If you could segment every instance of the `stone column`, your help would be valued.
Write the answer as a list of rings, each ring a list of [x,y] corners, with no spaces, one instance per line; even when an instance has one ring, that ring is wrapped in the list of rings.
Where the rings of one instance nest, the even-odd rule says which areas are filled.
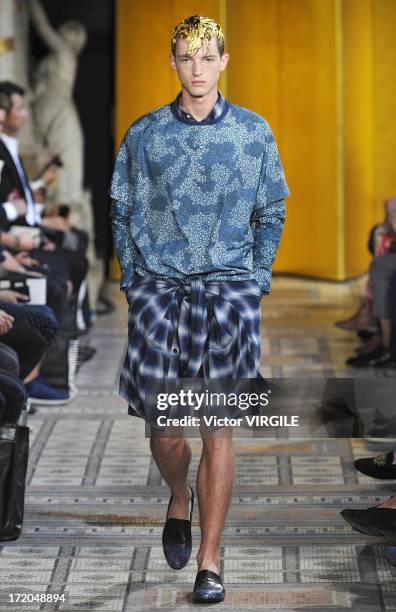
[[[14,0],[0,0],[0,80],[8,79],[14,72],[14,20]]]
[[[10,80],[19,84],[26,90],[28,102],[30,90],[28,75],[28,53],[29,31],[29,22],[26,4],[23,0],[0,0],[0,80]],[[37,143],[34,133],[31,119],[29,119],[24,126],[20,135],[21,151],[25,158],[29,167],[34,166],[37,152]]]

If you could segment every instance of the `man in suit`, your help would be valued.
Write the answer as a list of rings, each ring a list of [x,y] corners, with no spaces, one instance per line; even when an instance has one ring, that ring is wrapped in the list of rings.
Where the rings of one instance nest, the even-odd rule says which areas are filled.
[[[22,193],[22,186],[13,163],[9,152],[3,140],[0,135],[0,229],[7,229],[12,221],[20,217],[25,217],[27,210],[26,202],[14,192],[12,185],[18,184],[19,190]],[[4,127],[8,113],[11,109],[11,103],[9,97],[4,93],[0,93],[0,134]]]
[[[51,227],[52,222],[65,219],[52,216],[50,220],[42,218],[43,205],[35,201],[23,163],[19,154],[19,148],[18,135],[28,116],[25,100],[25,92],[18,84],[3,80],[0,84],[0,93],[7,98],[9,106],[0,136],[0,160],[3,164],[0,187],[0,228],[8,229],[13,225],[40,226],[44,233]],[[48,238],[44,238],[42,248],[32,251],[32,256],[47,268],[46,275],[63,287],[65,303],[67,292],[67,282],[71,281],[76,296],[86,275],[88,266],[86,258],[79,253],[58,247]]]
[[[8,82],[0,82],[0,102],[3,108],[2,121],[2,129],[0,133],[0,228],[7,232],[12,225],[39,227],[45,230],[49,225],[41,215],[43,206],[36,202],[19,153],[18,134],[28,116],[24,98],[24,90],[14,83]],[[76,302],[80,299],[80,288],[85,289],[84,279],[87,271],[87,262],[82,253],[57,247],[52,241],[45,238],[41,247],[30,250],[30,260],[39,262],[38,270],[47,277],[47,304],[52,307],[62,327],[74,332],[76,326],[80,331],[81,325],[75,314],[73,321],[69,321],[70,305],[68,298],[73,288],[75,294],[74,298]],[[37,370],[30,374],[35,377],[26,382],[30,399],[39,403],[62,403],[70,398],[67,392],[53,388]],[[14,244],[9,248],[20,249],[20,245]],[[78,304],[78,312],[82,308]]]

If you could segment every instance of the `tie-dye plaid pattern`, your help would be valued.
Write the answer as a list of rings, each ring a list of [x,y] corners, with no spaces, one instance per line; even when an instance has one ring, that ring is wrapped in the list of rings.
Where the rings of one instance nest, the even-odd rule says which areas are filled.
[[[260,303],[262,292],[255,280],[235,281],[205,281],[201,275],[190,277],[186,283],[176,278],[160,279],[136,276],[127,293],[129,305],[128,331],[129,341],[120,379],[120,393],[128,402],[130,415],[145,417],[144,403],[147,385],[150,379],[175,380],[179,378],[193,378],[203,375],[205,379],[226,378],[259,378],[260,346]]]

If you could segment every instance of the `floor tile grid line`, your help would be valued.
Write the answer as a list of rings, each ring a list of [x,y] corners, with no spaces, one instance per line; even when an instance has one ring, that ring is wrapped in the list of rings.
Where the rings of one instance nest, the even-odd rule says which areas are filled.
[[[132,579],[135,562],[137,553],[137,549],[135,548],[132,555],[130,564],[129,568],[129,572],[128,579],[126,585],[124,598],[121,612],[127,612],[127,606],[129,598],[131,591],[132,583]]]
[[[29,448],[28,469],[26,479],[26,488],[30,484],[32,480],[41,456],[46,444],[56,425],[56,419],[44,421],[41,426],[32,445]],[[28,425],[29,427],[29,420]]]
[[[73,561],[76,551],[76,547],[67,546],[67,545],[65,546],[61,546],[51,578],[51,582],[47,588],[47,594],[51,593],[52,594],[62,595],[67,593],[67,583]],[[58,610],[62,602],[58,600],[54,607],[53,603],[47,602],[40,606],[40,610]]]
[[[277,458],[278,465],[277,466],[279,477],[279,485],[292,485],[292,472],[290,458],[286,456],[282,456]]]
[[[282,548],[282,566],[284,574],[283,581],[289,584],[296,583],[296,547],[287,546],[287,547]]]
[[[382,611],[386,610],[384,603],[382,590],[380,584],[378,584],[378,576],[375,558],[374,546],[369,546],[363,547],[359,547],[357,557],[359,570],[362,580],[362,582],[370,584],[376,584],[376,590],[378,610]]]
[[[319,353],[322,358],[323,358],[325,363],[327,364],[331,362],[331,356],[328,339],[325,336],[318,339],[318,343]],[[325,365],[323,369],[323,377],[325,378],[329,377],[330,378],[334,376],[334,367]]]
[[[276,355],[280,355],[280,339],[272,336],[270,338],[270,346],[271,354]],[[283,374],[282,371],[282,367],[278,365],[271,365],[271,378],[282,378]],[[264,355],[263,362],[263,366],[267,365]]]
[[[341,463],[342,471],[344,479],[344,482],[346,486],[350,485],[359,484],[359,478],[358,473],[354,466],[354,459],[352,450],[350,444],[350,440],[348,440],[348,445],[351,450],[349,457],[341,456]]]
[[[144,600],[144,591],[143,586],[146,582],[147,574],[149,570],[149,562],[151,551],[151,547],[147,546],[145,547],[141,547],[137,556],[136,560],[141,560],[142,578],[141,583],[136,586],[140,587],[136,590],[140,590]],[[131,589],[131,593],[136,589]]]
[[[92,485],[96,484],[96,480],[100,471],[100,467],[114,422],[114,419],[103,419],[100,423],[95,439],[92,445],[85,471],[82,481],[82,485]]]

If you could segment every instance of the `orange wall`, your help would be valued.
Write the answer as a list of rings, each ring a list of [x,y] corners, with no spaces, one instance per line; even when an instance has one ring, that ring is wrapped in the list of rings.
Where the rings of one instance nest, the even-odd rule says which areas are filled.
[[[396,195],[396,77],[396,38],[395,34],[396,14],[396,0],[372,0],[373,46],[373,117],[374,141],[373,156],[375,195],[375,212],[376,218],[383,218],[383,200],[390,195]]]
[[[366,246],[368,230],[376,221],[375,208],[373,149],[373,43],[372,20],[372,0],[349,0],[343,3],[343,36],[344,96],[343,113],[344,135],[345,219],[345,277],[357,275],[367,268],[370,257]]]
[[[333,277],[337,270],[337,220],[334,213],[336,197],[336,129],[334,0],[279,0],[238,2],[240,0],[228,0],[228,40],[231,58],[228,80],[228,95],[231,100],[250,108],[267,118],[275,133],[291,194],[288,200],[288,217],[274,270]]]

